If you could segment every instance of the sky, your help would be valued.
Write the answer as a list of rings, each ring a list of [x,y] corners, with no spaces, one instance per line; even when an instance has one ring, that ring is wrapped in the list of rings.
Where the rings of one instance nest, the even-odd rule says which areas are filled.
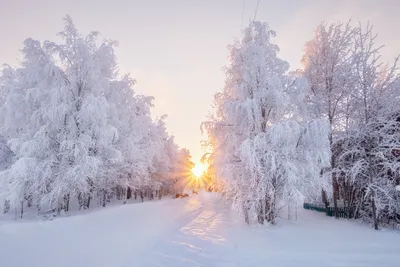
[[[227,47],[236,38],[240,38],[241,31],[255,16],[257,20],[266,21],[277,34],[276,42],[281,49],[280,56],[289,62],[293,70],[301,67],[300,61],[305,43],[313,37],[313,31],[321,21],[331,22],[352,20],[356,23],[360,22],[365,25],[367,21],[373,24],[379,43],[386,45],[382,50],[384,61],[390,62],[400,51],[400,31],[399,0],[331,0],[281,0],[277,1],[259,0],[258,8],[256,13],[257,0],[98,0],[0,0],[0,64],[6,63],[15,66],[21,61],[20,52],[23,40],[29,37],[40,40],[58,40],[55,34],[63,29],[63,18],[67,13],[72,17],[78,29],[84,34],[92,30],[99,31],[105,38],[119,41],[119,46],[116,51],[121,74],[129,72],[137,81],[135,89],[138,93],[155,96],[153,117],[168,114],[167,128],[180,146],[190,149],[194,163],[199,161],[204,152],[199,142],[207,137],[201,135],[200,126],[212,109],[213,95],[224,87],[224,75],[223,68],[227,63],[228,52]]]

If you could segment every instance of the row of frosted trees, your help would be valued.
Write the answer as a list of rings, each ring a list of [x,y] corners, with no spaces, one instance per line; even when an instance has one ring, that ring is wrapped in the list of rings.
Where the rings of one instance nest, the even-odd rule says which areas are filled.
[[[399,193],[395,186],[399,184],[400,160],[400,85],[396,59],[392,66],[383,65],[380,61],[380,46],[375,45],[376,36],[372,32],[372,27],[355,27],[350,23],[321,24],[315,32],[315,37],[306,44],[302,70],[289,72],[289,64],[278,57],[279,48],[272,40],[275,34],[267,24],[255,21],[244,30],[242,38],[230,46],[230,62],[226,69],[226,81],[224,89],[214,96],[215,108],[208,121],[202,123],[202,129],[207,133],[208,139],[205,144],[209,152],[203,157],[210,165],[207,176],[213,186],[232,202],[234,207],[243,214],[246,222],[254,219],[260,223],[266,221],[274,223],[282,208],[300,203],[305,200],[324,201],[327,207],[333,204],[337,213],[338,205],[345,205],[354,211],[352,216],[362,217],[373,222],[376,228],[390,219],[399,219],[400,209]]]
[[[39,212],[48,211],[53,212],[68,211],[71,200],[77,201],[80,208],[89,208],[92,200],[103,206],[114,196],[124,202],[131,197],[149,195],[150,198],[182,190],[184,180],[192,166],[189,151],[179,149],[174,140],[166,131],[164,117],[153,121],[151,117],[152,97],[136,94],[133,89],[135,81],[127,75],[122,77],[118,75],[118,68],[114,51],[116,42],[108,40],[100,40],[98,31],[85,36],[78,32],[70,17],[66,17],[64,31],[59,33],[63,40],[60,44],[48,41],[42,44],[37,40],[26,39],[22,50],[23,58],[21,66],[15,69],[9,66],[4,66],[0,80],[0,204],[4,212],[17,208],[22,215],[24,207],[35,207]]]
[[[381,60],[381,46],[376,44],[376,36],[371,25],[353,27],[350,22],[329,25],[323,24],[317,28],[314,39],[307,43],[303,60],[304,68],[303,72],[310,84],[309,102],[314,116],[327,118],[330,126],[331,166],[327,173],[330,177],[332,184],[332,198],[323,197],[326,206],[333,202],[336,216],[338,212],[338,205],[346,207],[349,212],[348,217],[355,218],[360,217],[370,222],[375,228],[392,222],[400,224],[400,192],[396,189],[400,183],[400,78],[398,70],[398,58],[390,65],[384,64]]]

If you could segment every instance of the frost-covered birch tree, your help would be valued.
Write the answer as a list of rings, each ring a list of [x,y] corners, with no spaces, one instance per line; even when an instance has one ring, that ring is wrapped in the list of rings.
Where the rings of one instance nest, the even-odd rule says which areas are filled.
[[[376,36],[372,32],[372,27],[368,24],[365,30],[362,26],[351,26],[349,21],[347,24],[337,23],[329,25],[321,24],[317,29],[314,39],[307,43],[306,52],[303,58],[304,68],[303,72],[311,84],[311,90],[308,96],[308,105],[314,117],[320,116],[328,118],[330,125],[330,142],[332,151],[331,170],[325,170],[325,174],[332,175],[333,195],[336,216],[338,216],[337,201],[340,200],[349,213],[347,217],[351,218],[360,217],[371,221],[377,229],[380,222],[398,217],[398,198],[394,187],[399,184],[399,175],[397,150],[399,140],[398,136],[399,100],[399,79],[397,67],[397,58],[392,66],[386,66],[381,63],[380,56],[381,47],[375,44]]]
[[[381,46],[376,45],[376,36],[372,31],[372,27],[368,24],[365,29],[360,25],[355,40],[354,73],[356,80],[354,92],[354,104],[356,108],[352,118],[356,125],[350,128],[349,132],[338,140],[338,166],[334,172],[344,177],[344,181],[350,184],[353,191],[356,195],[352,196],[355,201],[356,212],[363,218],[371,221],[376,229],[383,223],[387,223],[390,218],[399,221],[399,200],[395,188],[400,182],[399,150],[400,146],[400,78],[397,67],[398,57],[392,66],[384,66],[380,59],[380,52]]]
[[[334,140],[339,133],[347,129],[352,124],[351,115],[354,111],[353,94],[355,79],[351,72],[354,65],[354,45],[355,39],[358,29],[351,26],[351,20],[346,23],[339,22],[331,24],[321,23],[317,28],[313,39],[306,44],[302,62],[305,68],[302,72],[310,84],[310,89],[307,96],[310,113],[313,117],[328,119],[330,130],[329,137],[330,145],[332,148]],[[334,205],[336,217],[338,216],[337,209],[337,201],[339,198],[338,183],[337,178],[330,170],[335,167],[335,159],[332,153],[331,160],[330,169],[324,170],[324,175],[331,175],[333,194],[332,198]],[[326,197],[326,192],[322,192],[322,197],[326,207],[328,207],[329,203]]]
[[[257,218],[259,223],[269,222],[274,223],[280,209],[284,203],[296,203],[328,185],[320,176],[321,169],[328,166],[330,153],[328,136],[329,130],[324,119],[312,119],[307,115],[304,103],[305,94],[308,88],[307,83],[302,77],[287,74],[289,64],[278,57],[279,48],[272,40],[275,34],[266,23],[254,21],[244,30],[242,38],[230,46],[230,63],[226,69],[226,81],[224,89],[215,96],[215,110],[208,121],[203,123],[203,128],[208,134],[208,144],[211,148],[212,165],[216,170],[216,176],[224,181],[223,190],[225,196],[232,200],[234,207],[243,213],[247,222],[252,218]]]

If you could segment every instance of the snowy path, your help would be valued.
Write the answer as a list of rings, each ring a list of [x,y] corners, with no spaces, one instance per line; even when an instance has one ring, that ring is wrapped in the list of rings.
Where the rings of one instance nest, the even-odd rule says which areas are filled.
[[[124,267],[147,266],[259,266],[295,267],[348,266],[354,267],[400,266],[400,234],[389,231],[374,231],[366,226],[344,220],[337,220],[309,211],[299,211],[299,220],[295,222],[281,221],[278,227],[248,227],[243,225],[240,219],[212,194],[205,193],[188,199],[168,200],[113,207],[81,215],[57,219],[53,221],[13,223],[0,225],[0,266],[9,267]]]
[[[215,200],[214,196],[205,194],[189,199],[187,204],[190,206],[193,203],[202,203],[201,209],[188,221],[182,221],[178,228],[164,236],[160,240],[146,256],[139,266],[230,266],[226,260],[231,258],[232,248],[226,239],[226,218],[225,217],[229,212],[228,208],[222,203]]]

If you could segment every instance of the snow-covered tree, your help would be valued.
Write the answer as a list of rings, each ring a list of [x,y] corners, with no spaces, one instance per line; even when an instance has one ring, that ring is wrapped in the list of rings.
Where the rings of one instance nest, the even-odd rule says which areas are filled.
[[[304,67],[303,73],[310,83],[310,90],[307,98],[311,116],[319,118],[325,118],[329,121],[330,132],[329,137],[331,148],[333,145],[333,141],[337,134],[347,129],[352,124],[351,115],[355,110],[355,106],[353,102],[353,94],[355,78],[352,74],[352,69],[354,65],[354,51],[355,35],[359,32],[357,28],[351,26],[351,22],[349,20],[346,24],[340,22],[331,24],[321,23],[316,29],[314,38],[308,42],[305,47],[305,53],[302,60]],[[325,170],[325,175],[331,175],[332,183],[334,205],[337,217],[337,201],[339,197],[337,177],[332,174],[329,170]],[[332,153],[331,162],[331,168],[335,167],[335,159]],[[325,204],[328,208],[329,203],[325,200]]]
[[[400,147],[400,109],[399,105],[400,99],[400,77],[397,71],[397,57],[392,67],[384,66],[380,61],[380,47],[375,45],[376,36],[372,31],[372,26],[368,25],[365,30],[360,26],[354,40],[354,63],[353,72],[356,79],[353,94],[355,110],[352,115],[352,119],[356,124],[337,141],[337,151],[338,165],[334,170],[334,174],[342,179],[347,186],[343,187],[355,203],[349,203],[349,207],[353,205],[363,218],[370,220],[377,230],[380,223],[385,223],[390,218],[395,218],[399,216],[399,200],[395,188],[400,182],[400,168],[398,151]]]
[[[337,217],[337,200],[342,200],[344,205],[350,213],[348,217],[362,217],[372,221],[377,229],[379,220],[396,217],[399,203],[396,199],[395,185],[399,184],[398,177],[398,159],[395,155],[398,147],[398,118],[400,113],[398,105],[400,93],[397,59],[391,67],[385,66],[380,62],[380,47],[375,44],[376,37],[372,32],[372,27],[368,25],[365,31],[361,26],[352,26],[348,23],[322,24],[318,27],[314,38],[307,43],[303,60],[304,68],[302,72],[309,81],[311,88],[308,98],[308,106],[313,117],[326,117],[330,125],[330,142],[332,151],[331,166],[330,170],[324,170],[325,175],[331,175],[333,188],[333,200]],[[329,202],[325,198],[327,207]]]
[[[226,83],[223,91],[215,95],[215,110],[208,121],[203,123],[203,127],[207,132],[213,160],[212,165],[216,170],[216,176],[224,180],[224,195],[231,199],[234,207],[243,212],[247,222],[250,214],[258,218],[258,223],[263,223],[265,219],[270,222],[274,222],[282,203],[296,203],[315,191],[328,186],[320,176],[321,169],[329,165],[329,146],[327,125],[323,119],[312,119],[307,116],[304,100],[307,89],[307,82],[301,77],[286,74],[290,65],[278,57],[279,47],[271,41],[275,35],[266,23],[254,21],[244,31],[242,39],[230,47],[230,64],[226,69]]]
[[[24,41],[22,65],[16,69],[6,66],[0,77],[0,120],[1,152],[0,187],[0,203],[4,203],[8,207],[21,208],[21,216],[25,199],[29,207],[34,200],[38,210],[47,209],[55,211],[68,210],[71,197],[77,198],[81,207],[89,208],[91,200],[95,198],[104,206],[110,197],[116,194],[120,197],[122,192],[125,200],[132,195],[132,191],[147,188],[159,188],[168,183],[160,180],[172,180],[173,167],[179,160],[179,149],[170,135],[166,131],[163,120],[153,121],[151,117],[152,98],[136,94],[133,90],[134,80],[127,75],[120,78],[114,50],[116,41],[100,40],[99,32],[92,32],[85,36],[78,31],[68,15],[65,20],[65,28],[59,34],[63,40],[62,44],[46,41],[42,44],[38,41],[29,38]]]

